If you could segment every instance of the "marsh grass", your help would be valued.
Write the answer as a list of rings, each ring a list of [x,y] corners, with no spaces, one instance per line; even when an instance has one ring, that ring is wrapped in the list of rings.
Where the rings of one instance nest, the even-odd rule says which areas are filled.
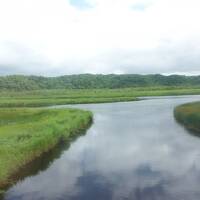
[[[26,108],[22,109],[18,108],[5,108],[0,110],[0,188],[9,183],[9,177],[17,171],[18,169],[34,159],[38,157],[45,152],[47,152],[55,146],[61,140],[65,141],[70,137],[75,136],[88,127],[92,120],[92,114],[88,111],[84,111],[76,109],[36,109]]]
[[[5,191],[4,190],[0,190],[0,195],[5,193]]]
[[[128,101],[132,101],[137,100],[138,97],[149,96],[157,96],[180,95],[189,95],[200,94],[200,88],[193,88],[171,87],[140,87],[136,88],[112,89],[80,89],[58,90],[43,90],[39,91],[11,92],[0,92],[0,107],[33,107],[57,105],[72,104],[95,103],[118,102]]]
[[[200,102],[193,102],[195,103],[190,103],[179,106],[175,108],[174,113],[176,120],[182,124],[188,129],[192,131],[194,131],[195,135],[200,134]]]

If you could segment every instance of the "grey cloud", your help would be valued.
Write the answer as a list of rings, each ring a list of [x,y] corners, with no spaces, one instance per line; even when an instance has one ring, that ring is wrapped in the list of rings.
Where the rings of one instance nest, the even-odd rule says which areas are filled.
[[[68,59],[66,54],[66,59],[61,63],[57,65],[53,64],[42,56],[43,55],[38,54],[31,49],[14,43],[7,43],[3,45],[7,50],[7,54],[4,59],[0,59],[0,75],[15,74],[31,74],[53,76],[66,74],[87,73],[114,73],[118,72],[125,73],[140,73],[144,74],[153,73],[184,73],[189,74],[192,72],[200,73],[200,52],[198,46],[188,42],[178,44],[168,41],[168,43],[161,43],[161,45],[156,48],[147,50],[125,49],[112,49],[99,53],[94,56],[74,59]]]

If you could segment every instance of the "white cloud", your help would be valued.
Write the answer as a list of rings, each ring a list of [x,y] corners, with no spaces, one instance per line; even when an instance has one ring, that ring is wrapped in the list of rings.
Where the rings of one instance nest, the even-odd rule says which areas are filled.
[[[17,73],[53,75],[92,72],[93,73],[111,73],[115,72],[130,73],[171,73],[175,72],[186,73],[199,73],[200,39],[200,28],[198,24],[200,4],[199,0],[84,0],[89,6],[81,9],[72,5],[69,0],[0,0],[0,74]]]

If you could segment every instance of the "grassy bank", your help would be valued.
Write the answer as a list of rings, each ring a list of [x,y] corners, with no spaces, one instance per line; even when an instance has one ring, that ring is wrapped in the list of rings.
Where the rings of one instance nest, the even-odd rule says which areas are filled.
[[[87,111],[83,111],[76,109],[34,109],[28,108],[24,109],[16,108],[4,108],[0,110],[0,188],[10,183],[9,178],[23,166],[37,157],[46,152],[55,146],[60,141],[69,139],[69,137],[80,134],[81,131],[86,129],[90,123],[92,119],[92,114]]]
[[[175,108],[174,114],[177,121],[184,125],[186,128],[200,134],[200,102],[194,102],[196,103],[191,103],[182,105]]]
[[[34,107],[45,106],[58,105],[71,104],[94,103],[118,102],[127,101],[132,101],[137,100],[138,97],[149,96],[157,96],[180,95],[189,95],[200,94],[200,88],[193,88],[171,87],[141,87],[137,88],[113,89],[89,89],[53,90],[46,90],[23,92],[0,92],[0,107]]]

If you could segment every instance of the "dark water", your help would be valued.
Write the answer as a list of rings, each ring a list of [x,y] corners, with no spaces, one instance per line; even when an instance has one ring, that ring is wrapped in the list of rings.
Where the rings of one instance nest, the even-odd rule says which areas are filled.
[[[128,200],[195,200],[200,199],[200,138],[196,137],[192,135],[175,121],[173,117],[173,108],[179,104],[192,101],[200,100],[198,96],[177,98],[173,97],[151,99],[135,102],[76,106],[94,111],[94,124],[88,131],[86,135],[79,138],[71,144],[69,149],[61,151],[55,160],[40,170],[16,184],[7,191],[4,198],[6,200],[93,200],[117,200],[119,199]]]

